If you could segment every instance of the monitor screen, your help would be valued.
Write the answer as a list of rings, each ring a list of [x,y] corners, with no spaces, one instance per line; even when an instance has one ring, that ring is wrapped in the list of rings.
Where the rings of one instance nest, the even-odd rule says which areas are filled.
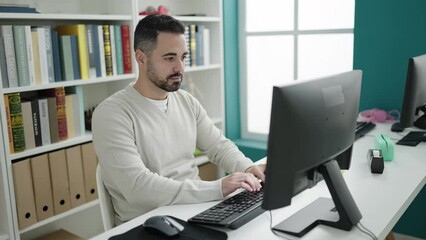
[[[262,207],[267,210],[280,208],[291,204],[292,197],[299,192],[314,185],[324,177],[333,199],[324,202],[322,198],[320,205],[327,204],[322,207],[315,205],[314,209],[325,209],[324,215],[329,215],[334,207],[336,207],[339,221],[331,220],[312,212],[312,207],[303,213],[301,217],[290,217],[287,221],[277,225],[274,229],[298,236],[302,236],[319,222],[336,227],[349,230],[361,219],[361,215],[348,189],[340,172],[340,167],[349,168],[359,103],[362,73],[359,69],[348,72],[306,81],[296,81],[291,84],[283,86],[274,86],[273,93],[270,126],[268,141],[266,175],[264,186],[264,196]]]
[[[426,54],[418,56],[409,58],[407,70],[407,75],[405,85],[405,90],[401,114],[400,122],[394,123],[392,126],[391,130],[397,132],[402,132],[405,128],[415,126],[422,129],[426,129],[426,107]],[[423,112],[423,115],[420,113]]]

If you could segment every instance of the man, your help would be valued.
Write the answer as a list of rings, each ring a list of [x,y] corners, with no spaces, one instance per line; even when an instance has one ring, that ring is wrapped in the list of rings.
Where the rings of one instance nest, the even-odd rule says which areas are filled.
[[[198,101],[188,93],[179,89],[183,76],[185,59],[188,55],[184,35],[184,26],[178,20],[166,15],[150,15],[140,21],[135,31],[134,51],[139,70],[138,80],[104,101],[95,110],[92,121],[93,139],[104,183],[111,195],[116,215],[116,225],[124,222],[160,206],[173,204],[194,203],[221,199],[240,188],[250,191],[258,191],[261,186],[258,179],[264,180],[264,165],[257,166],[242,154],[232,142],[224,137],[221,131],[217,129]],[[193,154],[196,147],[205,152],[210,161],[232,174],[215,181],[202,181],[198,176],[198,169],[194,160]]]

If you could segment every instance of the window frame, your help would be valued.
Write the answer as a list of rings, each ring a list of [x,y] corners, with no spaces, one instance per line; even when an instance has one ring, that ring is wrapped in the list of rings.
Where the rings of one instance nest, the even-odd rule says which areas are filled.
[[[246,62],[247,56],[247,38],[253,36],[271,36],[275,35],[278,36],[285,35],[293,36],[294,45],[293,60],[294,58],[293,71],[294,81],[297,81],[298,77],[298,53],[299,51],[298,46],[299,36],[303,35],[332,34],[354,34],[354,27],[350,28],[330,29],[306,30],[298,30],[298,4],[299,0],[294,0],[294,30],[282,31],[246,32],[246,0],[238,0],[238,20],[239,64],[239,75],[240,115],[241,122],[240,124],[241,138],[245,139],[267,141],[268,134],[249,132],[248,128],[247,83],[248,85],[247,76],[247,66]]]

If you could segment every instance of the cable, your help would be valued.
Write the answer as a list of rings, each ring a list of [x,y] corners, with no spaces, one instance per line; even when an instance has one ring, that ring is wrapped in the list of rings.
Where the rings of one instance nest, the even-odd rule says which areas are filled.
[[[359,230],[369,236],[374,240],[378,240],[378,239],[374,234],[374,233],[364,226],[363,226],[361,222],[359,222],[356,226]]]
[[[366,227],[360,222],[358,224],[366,231],[370,233],[375,240],[377,240],[378,239],[373,232]]]
[[[270,229],[273,234],[281,238],[283,238],[287,240],[293,240],[283,235],[277,233],[272,227],[272,222],[273,222],[272,218],[272,214],[271,210],[269,210],[270,218]]]

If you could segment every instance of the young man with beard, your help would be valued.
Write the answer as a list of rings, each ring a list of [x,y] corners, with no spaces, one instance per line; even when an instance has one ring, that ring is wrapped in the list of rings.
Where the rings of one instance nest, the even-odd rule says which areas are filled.
[[[185,59],[188,55],[184,35],[184,27],[181,22],[167,15],[149,15],[142,19],[137,26],[134,35],[134,51],[139,70],[138,80],[111,96],[100,104],[95,110],[92,121],[93,140],[101,169],[102,178],[111,196],[116,214],[116,225],[127,221],[160,206],[173,204],[194,203],[222,199],[241,187],[249,191],[258,191],[261,187],[259,180],[264,180],[264,165],[253,165],[252,161],[244,156],[232,142],[226,138],[214,124],[198,101],[187,92],[179,89],[182,82]],[[210,161],[232,174],[215,181],[204,181],[200,180],[193,154],[196,147],[205,152]]]

